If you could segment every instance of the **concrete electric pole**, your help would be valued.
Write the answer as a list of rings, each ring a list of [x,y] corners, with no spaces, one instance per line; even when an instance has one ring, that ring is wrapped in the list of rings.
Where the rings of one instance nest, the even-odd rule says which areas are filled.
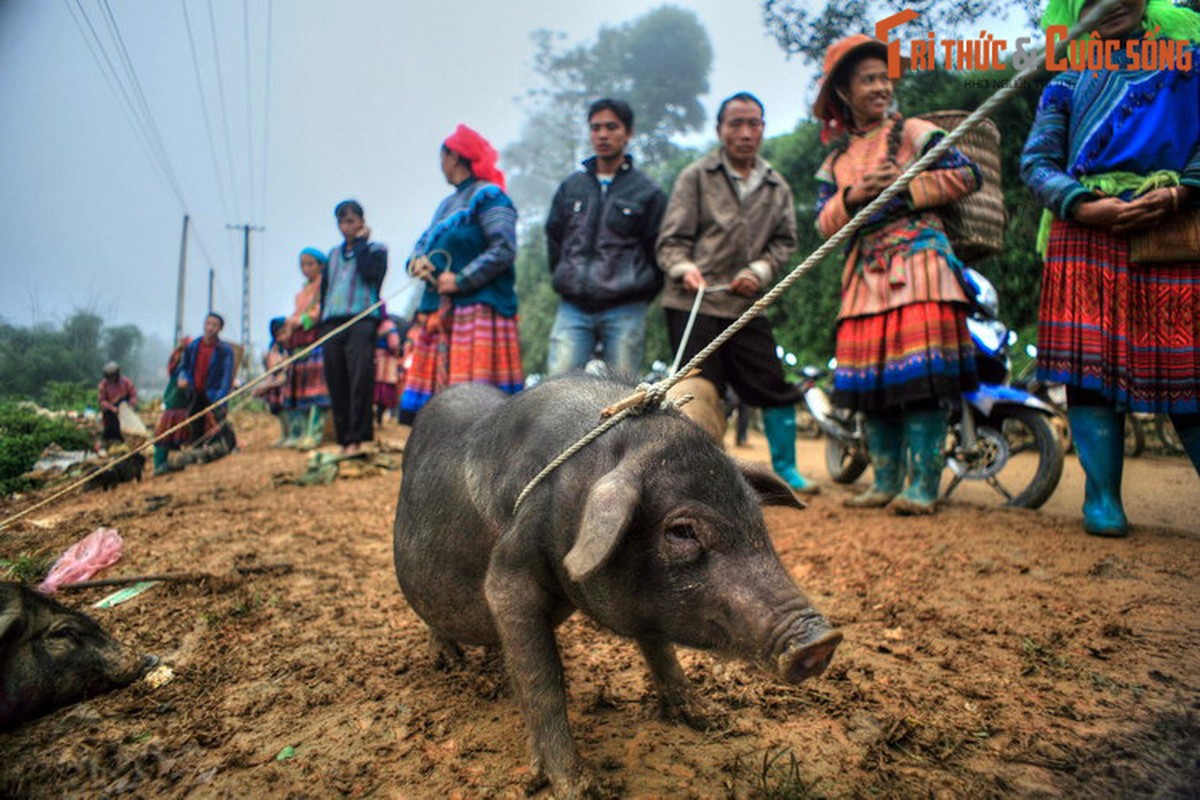
[[[226,229],[243,230],[243,275],[241,321],[241,343],[242,351],[240,372],[244,379],[250,374],[251,350],[250,332],[251,328],[250,294],[251,288],[250,257],[250,231],[263,231],[266,227],[244,224],[242,225],[226,225]]]

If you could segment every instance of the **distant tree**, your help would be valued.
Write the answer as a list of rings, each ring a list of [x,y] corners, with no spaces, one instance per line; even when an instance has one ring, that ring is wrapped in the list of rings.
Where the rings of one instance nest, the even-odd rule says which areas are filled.
[[[103,319],[94,313],[83,311],[76,311],[72,316],[67,318],[63,325],[64,344],[69,355],[73,361],[78,375],[92,375],[99,376],[104,360],[100,348]]]
[[[548,273],[545,236],[540,224],[532,224],[522,227],[522,238],[516,261],[517,290],[520,306],[520,317],[519,328],[523,366],[527,375],[546,372],[549,336],[557,308],[557,296],[552,289]]]
[[[585,116],[587,104],[605,95],[625,99],[634,108],[636,136],[631,149],[643,167],[651,167],[671,159],[680,152],[670,137],[702,128],[706,120],[699,97],[707,93],[713,52],[706,30],[693,12],[665,5],[622,25],[601,27],[594,42],[565,46],[565,36],[541,29],[532,35],[537,52],[533,65],[541,83],[524,96],[528,111],[520,139],[504,151],[504,164],[509,173],[511,193],[526,218],[542,218],[555,188],[589,152]]]
[[[799,56],[806,62],[820,65],[826,50],[831,43],[845,36],[857,33],[873,35],[876,22],[896,12],[901,7],[886,0],[826,0],[823,6],[807,0],[762,0],[764,25],[786,54]],[[916,11],[920,17],[894,34],[899,37],[921,36],[932,29],[941,39],[973,34],[969,29],[985,15],[995,15],[999,9],[1004,17],[1010,9],[1020,11],[1032,31],[1041,15],[1042,0],[1020,0],[1003,8],[985,0],[908,0],[902,7]]]
[[[123,369],[136,380],[138,374],[137,351],[144,339],[141,331],[134,324],[105,328],[101,317],[88,311],[75,311],[58,330],[46,324],[26,328],[0,323],[0,396],[18,399],[29,399],[58,406],[77,405],[74,399],[66,403],[65,398],[79,398],[82,386],[94,388],[100,379],[103,364],[107,359],[124,360]]]
[[[127,374],[133,374],[138,363],[144,338],[140,329],[134,325],[124,325],[115,327],[107,328],[103,331],[103,350],[105,359],[117,362]]]

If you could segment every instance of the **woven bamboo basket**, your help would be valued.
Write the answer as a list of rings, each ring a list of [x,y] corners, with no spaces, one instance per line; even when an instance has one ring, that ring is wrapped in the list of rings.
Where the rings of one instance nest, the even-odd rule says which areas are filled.
[[[985,119],[958,142],[958,148],[981,169],[984,184],[980,190],[958,200],[941,210],[947,233],[956,255],[965,263],[970,264],[1002,250],[1008,218],[1001,186],[1000,131],[991,119]],[[950,132],[971,113],[959,110],[944,110],[918,116]]]

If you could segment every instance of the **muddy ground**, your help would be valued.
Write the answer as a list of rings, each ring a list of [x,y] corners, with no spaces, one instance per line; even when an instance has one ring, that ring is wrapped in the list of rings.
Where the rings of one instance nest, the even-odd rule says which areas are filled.
[[[636,648],[576,616],[559,631],[569,682],[571,724],[585,758],[631,797],[802,797],[1197,796],[1200,774],[1200,482],[1183,459],[1152,456],[1130,462],[1125,491],[1135,531],[1126,541],[1089,538],[1078,527],[1081,474],[1070,456],[1061,491],[1042,512],[1003,510],[963,496],[934,518],[894,518],[885,511],[849,511],[840,502],[849,490],[825,481],[819,443],[802,443],[801,466],[823,479],[824,492],[804,511],[770,510],[767,519],[784,564],[846,637],[826,675],[798,687],[783,686],[755,669],[690,651],[682,655],[687,673],[726,716],[718,728],[703,732],[658,721]],[[274,484],[303,470],[306,455],[266,447],[275,432],[268,418],[238,412],[244,450],[221,461],[103,493],[73,495],[0,533],[0,558],[61,550],[99,525],[117,526],[126,542],[125,556],[107,576],[198,570],[218,577],[202,583],[161,584],[115,609],[92,612],[119,638],[160,656],[174,669],[174,680],[156,689],[144,683],[73,707],[0,736],[0,797],[525,797],[528,773],[524,725],[497,661],[471,651],[465,671],[438,673],[427,656],[425,632],[397,589],[391,566],[390,530],[400,477],[394,470],[314,487]],[[91,604],[111,589],[62,595],[71,605]],[[283,564],[292,571],[239,574],[234,569]],[[761,437],[737,454],[765,460]],[[5,517],[23,505],[12,501],[0,508]]]

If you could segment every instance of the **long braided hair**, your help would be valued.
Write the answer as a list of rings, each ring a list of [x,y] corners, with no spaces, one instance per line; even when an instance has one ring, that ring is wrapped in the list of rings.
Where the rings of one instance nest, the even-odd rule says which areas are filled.
[[[905,119],[899,111],[893,111],[888,115],[893,121],[893,126],[888,133],[886,148],[886,160],[890,161],[895,165],[900,144],[902,140]],[[833,155],[831,166],[849,146],[851,136],[849,130],[838,136],[831,145],[831,151]]]

